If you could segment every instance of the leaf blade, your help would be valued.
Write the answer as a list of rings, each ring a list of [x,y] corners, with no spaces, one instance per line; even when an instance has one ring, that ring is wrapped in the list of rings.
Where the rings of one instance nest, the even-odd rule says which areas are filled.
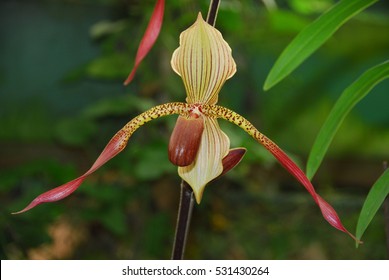
[[[307,176],[310,180],[313,177],[320,165],[328,148],[341,124],[347,115],[355,105],[369,93],[373,87],[383,80],[389,77],[389,60],[367,70],[355,81],[348,87],[343,92],[333,107],[331,111],[319,132],[312,147],[307,163]]]
[[[368,194],[361,210],[357,225],[356,234],[357,239],[361,237],[365,231],[375,215],[382,204],[386,197],[389,193],[389,169],[387,169],[379,178],[372,187]]]
[[[284,50],[279,57],[268,74],[263,87],[265,91],[268,90],[278,83],[287,76],[294,70],[315,51],[329,38],[346,22],[352,17],[379,0],[344,0],[335,5],[300,32]]]

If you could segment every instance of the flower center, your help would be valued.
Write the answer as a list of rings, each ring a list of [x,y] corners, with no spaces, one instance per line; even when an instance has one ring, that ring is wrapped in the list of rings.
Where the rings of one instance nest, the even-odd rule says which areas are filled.
[[[196,104],[191,104],[189,111],[189,116],[192,118],[196,118],[196,119],[203,115],[202,106],[202,104],[198,103],[194,103]]]

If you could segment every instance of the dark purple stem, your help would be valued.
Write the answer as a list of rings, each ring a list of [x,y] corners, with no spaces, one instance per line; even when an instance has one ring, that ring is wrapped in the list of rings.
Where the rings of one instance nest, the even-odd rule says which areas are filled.
[[[183,179],[181,183],[181,188],[180,201],[177,220],[176,229],[173,248],[172,257],[173,260],[182,260],[183,258],[186,245],[186,241],[190,224],[194,202],[194,197],[193,192],[191,188]]]
[[[220,3],[220,0],[211,0],[208,12],[207,18],[206,22],[213,26],[215,25],[217,16]]]

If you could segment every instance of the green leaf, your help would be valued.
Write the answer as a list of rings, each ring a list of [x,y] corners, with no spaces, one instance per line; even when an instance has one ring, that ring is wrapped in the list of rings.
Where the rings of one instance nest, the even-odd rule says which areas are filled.
[[[55,135],[58,140],[62,143],[68,145],[78,147],[82,147],[85,143],[89,141],[93,135],[98,130],[97,126],[94,122],[89,119],[75,116],[75,117],[69,118],[62,120],[55,125]]]
[[[120,79],[127,74],[128,70],[127,56],[123,53],[115,52],[117,53],[107,54],[97,58],[92,61],[87,65],[86,70],[87,76],[98,79],[105,79],[109,80],[116,79]]]
[[[343,92],[332,109],[330,113],[318,134],[311,150],[307,164],[307,177],[311,180],[321,163],[328,148],[336,132],[347,115],[354,106],[370,92],[373,87],[381,81],[389,77],[389,60],[383,63],[371,68],[365,72],[353,83],[347,88]]]
[[[285,49],[275,63],[266,79],[264,86],[264,90],[267,90],[274,86],[287,76],[315,51],[343,25],[346,21],[378,0],[344,0],[335,5],[329,10],[312,23],[302,30]]]
[[[83,117],[90,119],[98,118],[109,115],[118,116],[128,114],[134,110],[139,111],[144,111],[156,105],[150,100],[145,98],[140,98],[136,96],[132,95],[124,95],[117,97],[111,98],[107,98],[94,103],[88,106],[83,112]]]
[[[389,169],[387,169],[380,177],[375,183],[368,194],[363,206],[358,220],[356,232],[356,238],[360,240],[360,239],[370,223],[376,213],[382,204],[389,192]]]

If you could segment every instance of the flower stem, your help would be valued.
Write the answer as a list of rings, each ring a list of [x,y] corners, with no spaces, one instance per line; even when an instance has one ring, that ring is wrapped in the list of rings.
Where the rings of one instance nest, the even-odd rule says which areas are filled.
[[[210,4],[207,17],[207,23],[213,26],[215,26],[217,15],[220,3],[220,0],[211,0],[210,3]]]
[[[181,260],[183,259],[186,243],[189,228],[191,219],[194,202],[194,196],[193,191],[189,184],[182,179],[181,186],[180,203],[179,205],[177,221],[172,256],[171,258],[174,260]],[[206,22],[214,27],[216,20],[220,3],[220,0],[211,0],[208,12],[207,18]]]
[[[183,180],[182,179],[181,186],[180,202],[179,206],[177,222],[172,255],[172,260],[181,260],[183,259],[186,243],[186,241],[190,224],[194,202],[194,198],[193,191],[188,183]]]

